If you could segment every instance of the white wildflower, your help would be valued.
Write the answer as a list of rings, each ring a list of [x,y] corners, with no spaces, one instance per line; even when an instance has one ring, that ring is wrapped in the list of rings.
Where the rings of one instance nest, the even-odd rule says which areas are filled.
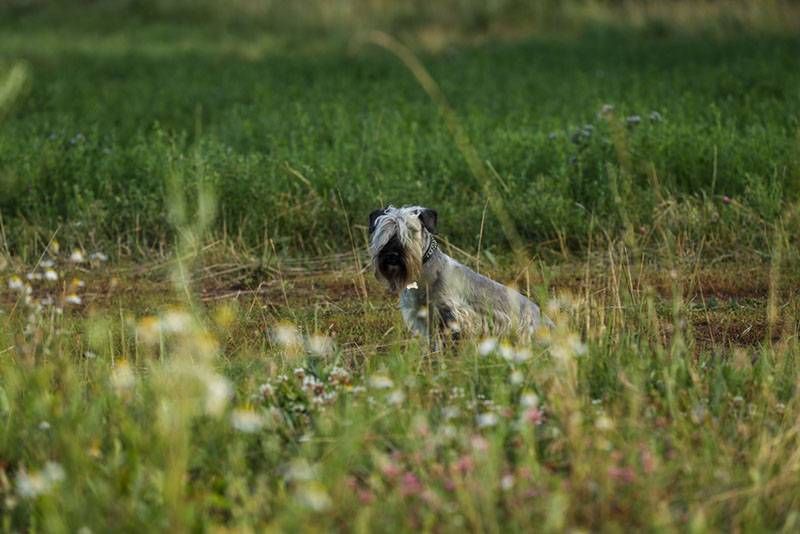
[[[598,119],[599,119],[613,112],[614,110],[614,106],[610,104],[604,104],[601,108],[597,113],[596,115]]]
[[[480,355],[485,356],[489,355],[497,349],[498,343],[495,338],[486,338],[479,344],[478,349]]]
[[[296,348],[302,343],[296,329],[293,325],[286,323],[280,323],[273,328],[273,338],[278,344],[285,348]]]
[[[8,284],[9,289],[14,290],[21,290],[24,288],[24,284],[21,278],[16,275],[9,277]]]
[[[56,271],[51,268],[46,270],[44,276],[46,280],[50,281],[54,281],[58,280],[58,275]]]
[[[532,408],[537,407],[539,403],[539,399],[536,393],[528,392],[523,394],[520,398],[520,406],[527,408]]]
[[[84,253],[79,249],[74,249],[70,256],[69,260],[74,263],[81,263],[85,261]]]
[[[532,353],[531,349],[527,347],[523,347],[515,350],[512,360],[516,363],[520,363],[524,362],[528,360],[532,357]]]
[[[401,404],[405,399],[405,395],[403,391],[399,389],[395,389],[387,398],[387,400],[390,404],[397,405]]]
[[[391,389],[394,385],[393,381],[388,377],[384,375],[373,375],[370,379],[370,386],[375,389]]]
[[[462,398],[465,396],[465,392],[463,388],[458,386],[453,386],[455,387],[451,388],[450,397],[452,399],[457,399]]]
[[[108,260],[108,256],[102,252],[97,251],[97,252],[92,253],[90,256],[90,260],[94,261],[105,262]]]
[[[302,482],[314,480],[318,474],[318,470],[317,466],[311,465],[304,459],[296,459],[291,462],[287,468],[284,476],[287,481],[298,482]]]
[[[190,328],[192,324],[192,318],[190,314],[180,309],[172,309],[163,313],[160,319],[160,327],[162,332],[169,334],[177,334],[187,332]]]
[[[343,368],[336,366],[330,371],[329,379],[333,385],[337,385],[348,384],[351,379],[349,372]]]
[[[303,379],[302,386],[306,393],[312,395],[321,395],[324,391],[324,384],[318,380],[314,375],[308,375]]]
[[[322,484],[315,482],[309,482],[302,485],[298,488],[297,495],[299,501],[314,512],[322,512],[328,510],[332,505],[332,501],[330,497]]]
[[[603,413],[595,422],[595,426],[598,430],[603,431],[608,431],[613,429],[614,425],[613,420]]]
[[[51,259],[43,259],[40,263],[39,265],[43,268],[52,268],[55,264],[55,262]]]
[[[17,493],[24,498],[35,498],[52,490],[54,486],[61,482],[65,479],[65,472],[61,465],[55,462],[46,462],[44,469],[40,472],[33,472],[29,473],[23,469],[18,472],[16,479]]]
[[[520,371],[516,370],[511,373],[510,378],[510,383],[513,385],[521,385],[524,380],[524,375]]]
[[[635,126],[639,124],[641,121],[641,117],[638,115],[632,115],[626,118],[626,120],[627,124],[631,126]]]
[[[229,400],[233,395],[233,391],[227,379],[220,375],[213,373],[209,373],[204,377],[205,381],[206,390],[205,407],[206,413],[213,416],[217,416],[221,415],[227,405]]]
[[[450,420],[455,418],[459,416],[460,412],[459,408],[454,406],[447,406],[443,411],[443,415],[446,420]]]
[[[47,462],[43,471],[44,476],[51,486],[63,481],[66,477],[65,472],[63,468],[59,463],[55,462]]]
[[[135,384],[135,375],[130,365],[125,360],[121,360],[114,368],[111,374],[111,382],[115,389],[119,392],[130,390]]]
[[[333,345],[329,337],[319,334],[313,334],[308,340],[308,348],[310,352],[318,356],[325,356],[331,353],[333,348]]]
[[[73,293],[68,295],[65,298],[65,302],[69,304],[78,305],[82,304],[82,298],[78,295]]]
[[[498,422],[498,418],[496,414],[490,412],[486,412],[477,416],[476,420],[479,428],[483,428],[492,427],[496,426]]]
[[[234,428],[240,432],[249,433],[253,433],[259,431],[265,424],[264,418],[253,410],[244,408],[246,409],[235,409],[231,416],[231,421]]]
[[[23,498],[34,498],[48,491],[47,484],[42,474],[37,472],[28,473],[22,469],[17,475],[16,480],[16,489],[18,494]]]

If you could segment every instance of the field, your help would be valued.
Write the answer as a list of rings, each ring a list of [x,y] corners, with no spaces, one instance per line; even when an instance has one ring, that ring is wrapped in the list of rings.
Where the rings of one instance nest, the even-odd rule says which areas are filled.
[[[271,11],[272,3],[159,0],[84,4],[36,1],[0,6],[0,520],[3,531],[216,530],[503,531],[512,530],[794,531],[800,528],[800,322],[800,48],[794,3],[766,2],[674,3],[672,9],[605,2],[446,2],[441,11],[416,1],[414,17],[391,3],[342,0],[333,14],[312,0],[307,13]],[[486,337],[437,353],[405,332],[395,301],[367,270],[367,215],[385,204],[424,204],[439,211],[442,248],[453,257],[528,294],[554,319],[558,327],[525,347]]]

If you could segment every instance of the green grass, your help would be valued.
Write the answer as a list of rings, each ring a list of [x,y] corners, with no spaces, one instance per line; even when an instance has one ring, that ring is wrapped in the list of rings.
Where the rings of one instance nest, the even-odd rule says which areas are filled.
[[[30,90],[0,134],[0,165],[4,178],[0,208],[9,227],[8,246],[21,254],[35,237],[44,242],[58,225],[63,241],[89,240],[103,246],[151,249],[170,241],[164,184],[170,175],[180,175],[191,189],[198,181],[213,184],[221,203],[216,231],[256,247],[271,239],[282,252],[321,253],[351,246],[342,225],[345,213],[356,224],[376,205],[418,203],[439,208],[447,235],[462,247],[476,241],[485,199],[436,108],[398,59],[375,47],[332,44],[315,53],[275,44],[256,34],[224,34],[219,46],[217,33],[179,26],[131,27],[109,34],[72,31],[6,23],[0,43],[2,57],[28,60],[32,74]],[[662,197],[733,197],[773,224],[788,200],[796,200],[800,189],[798,126],[800,68],[795,37],[742,35],[722,40],[699,36],[642,37],[611,30],[455,49],[422,57],[455,109],[479,155],[497,171],[495,186],[525,241],[532,244],[565,236],[573,249],[584,247],[594,218],[618,235],[628,222],[637,228],[657,220]],[[504,238],[490,211],[484,242],[502,245]],[[615,106],[613,115],[599,120],[596,115],[605,103]],[[594,127],[591,137],[571,140],[587,124]],[[640,115],[641,125],[627,129],[625,118]],[[658,112],[664,121],[651,123],[650,113]],[[737,222],[723,218],[721,224],[736,228]]]
[[[800,520],[799,329],[800,62],[796,35],[741,25],[720,33],[650,22],[641,27],[567,22],[561,9],[599,9],[606,4],[497,2],[494,14],[469,1],[447,15],[431,9],[413,21],[391,10],[371,22],[418,38],[431,23],[459,22],[436,51],[418,48],[420,58],[440,85],[490,177],[488,187],[475,174],[437,107],[396,57],[350,38],[356,19],[332,25],[308,18],[285,27],[246,2],[190,8],[180,0],[88,5],[79,13],[58,2],[0,6],[0,62],[26,65],[0,87],[0,527],[4,531],[510,531],[796,531]],[[409,337],[401,323],[395,301],[363,270],[366,214],[388,202],[424,204],[439,210],[442,246],[450,255],[534,297],[558,324],[553,332],[524,347],[470,339],[442,354]],[[508,41],[501,30],[538,6],[565,30]],[[507,212],[523,243],[513,256],[498,207]]]

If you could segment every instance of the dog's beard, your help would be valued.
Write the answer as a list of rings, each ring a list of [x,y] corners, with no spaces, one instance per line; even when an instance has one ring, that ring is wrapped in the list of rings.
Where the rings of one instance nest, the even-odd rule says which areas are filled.
[[[422,267],[422,252],[420,244],[416,240],[410,239],[410,232],[397,232],[398,225],[394,221],[388,220],[376,228],[371,245],[372,260],[373,268],[376,278],[383,281],[390,291],[397,293],[419,280]]]

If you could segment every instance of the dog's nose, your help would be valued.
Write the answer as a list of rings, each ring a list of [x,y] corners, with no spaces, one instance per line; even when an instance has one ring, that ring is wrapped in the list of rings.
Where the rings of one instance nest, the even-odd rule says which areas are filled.
[[[384,258],[385,263],[388,265],[399,265],[401,262],[400,254],[392,252],[391,253],[387,253]]]

